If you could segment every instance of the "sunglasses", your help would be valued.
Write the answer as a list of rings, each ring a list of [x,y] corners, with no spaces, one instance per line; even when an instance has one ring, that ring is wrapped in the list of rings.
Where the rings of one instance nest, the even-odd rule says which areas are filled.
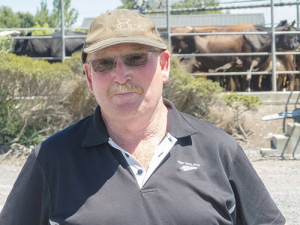
[[[147,64],[149,60],[149,56],[156,52],[161,52],[159,51],[154,50],[152,51],[145,51],[135,52],[118,56],[116,57],[110,57],[97,59],[88,61],[90,65],[91,65],[94,72],[100,72],[98,73],[108,72],[112,70],[116,67],[116,63],[118,58],[122,59],[123,63],[128,67],[138,67],[143,66]]]

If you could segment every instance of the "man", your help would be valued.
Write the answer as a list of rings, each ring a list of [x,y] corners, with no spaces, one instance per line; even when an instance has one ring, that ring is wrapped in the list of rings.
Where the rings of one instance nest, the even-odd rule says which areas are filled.
[[[178,112],[172,103],[162,98],[163,83],[169,79],[170,56],[155,27],[154,22],[142,15],[125,9],[118,9],[100,16],[94,20],[88,33],[82,55],[83,63],[89,89],[95,96],[99,105],[92,116],[86,118],[49,138],[34,149],[16,182],[0,217],[0,224],[10,225],[67,224],[93,225],[100,224],[156,225],[183,224],[223,224],[284,224],[285,220],[255,172],[240,146],[230,136],[213,126],[188,115]]]

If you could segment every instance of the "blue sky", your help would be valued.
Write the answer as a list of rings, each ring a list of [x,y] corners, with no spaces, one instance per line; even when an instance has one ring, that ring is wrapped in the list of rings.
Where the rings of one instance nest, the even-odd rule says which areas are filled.
[[[279,23],[282,20],[288,20],[291,24],[294,20],[297,21],[297,7],[298,6],[294,5],[292,6],[288,6],[274,7],[274,20],[275,24]],[[254,13],[263,13],[265,18],[265,23],[270,25],[271,21],[271,9],[267,7],[264,8],[260,8],[244,9],[236,9],[229,11],[233,14],[235,13],[239,14]],[[251,2],[249,1],[245,3],[231,4],[231,6],[241,6],[258,5],[269,4],[270,2],[269,0],[267,1],[263,1]],[[285,2],[296,2],[296,0],[274,0],[274,3]],[[238,0],[224,0],[222,1],[233,2]],[[239,0],[242,1],[248,1],[246,0]]]
[[[109,10],[112,10],[122,5],[121,1],[119,0],[71,0],[71,7],[76,9],[79,13],[78,17],[77,22],[74,26],[76,28],[80,27],[84,18],[89,17],[95,17]],[[10,7],[13,11],[14,12],[30,12],[31,14],[35,14],[40,5],[41,0],[0,0],[0,7],[2,6],[6,6]],[[49,10],[52,11],[52,8],[53,0],[46,0],[48,7]]]
[[[76,9],[79,13],[79,18],[78,16],[77,23],[72,27],[76,28],[80,27],[84,18],[89,17],[95,17],[109,10],[112,10],[122,5],[121,0],[71,0],[71,7]],[[35,14],[37,9],[40,5],[41,0],[0,0],[0,6],[6,6],[11,7],[14,12],[19,12],[17,11],[25,12],[29,12]],[[292,23],[293,20],[297,20],[296,6],[286,6],[282,7],[275,7],[275,23],[285,19]],[[244,14],[247,13],[257,13],[259,12],[264,13],[266,23],[271,23],[271,14],[270,9],[266,8],[255,8],[253,9],[249,9],[231,10],[231,14],[238,13]],[[264,1],[262,2],[244,3],[240,3],[240,5],[255,4],[263,4],[271,1]],[[53,0],[47,0],[47,4],[50,11],[52,10],[52,6]],[[281,2],[289,2],[290,0],[285,1],[281,0]],[[225,0],[228,1],[233,2],[233,0]],[[280,0],[275,0],[276,3]]]

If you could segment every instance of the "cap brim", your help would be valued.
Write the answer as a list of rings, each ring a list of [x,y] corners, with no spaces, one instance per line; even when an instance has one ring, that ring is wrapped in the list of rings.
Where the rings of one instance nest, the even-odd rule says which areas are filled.
[[[129,37],[131,38],[122,37],[124,38],[113,38],[102,41],[100,41],[88,47],[84,48],[84,52],[87,53],[91,53],[110,46],[125,43],[136,43],[151,46],[161,49],[167,49],[167,46],[163,43],[153,40],[151,40],[143,38],[136,38]]]

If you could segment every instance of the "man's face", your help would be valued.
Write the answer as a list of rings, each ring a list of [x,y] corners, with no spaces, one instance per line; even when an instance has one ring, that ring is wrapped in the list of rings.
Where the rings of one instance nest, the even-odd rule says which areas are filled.
[[[141,115],[153,114],[162,104],[162,93],[163,83],[167,81],[169,76],[169,54],[167,50],[162,52],[156,52],[148,56],[148,63],[138,67],[130,67],[126,66],[120,57],[117,59],[115,68],[106,72],[95,72],[92,68],[90,63],[85,63],[84,67],[90,91],[94,93],[98,103],[101,107],[101,112],[106,119],[109,118],[120,121],[124,120],[133,119]],[[95,52],[88,55],[87,61],[92,61],[100,58],[115,57],[135,52],[148,51],[152,51],[155,49],[149,46],[134,44],[119,44]]]

